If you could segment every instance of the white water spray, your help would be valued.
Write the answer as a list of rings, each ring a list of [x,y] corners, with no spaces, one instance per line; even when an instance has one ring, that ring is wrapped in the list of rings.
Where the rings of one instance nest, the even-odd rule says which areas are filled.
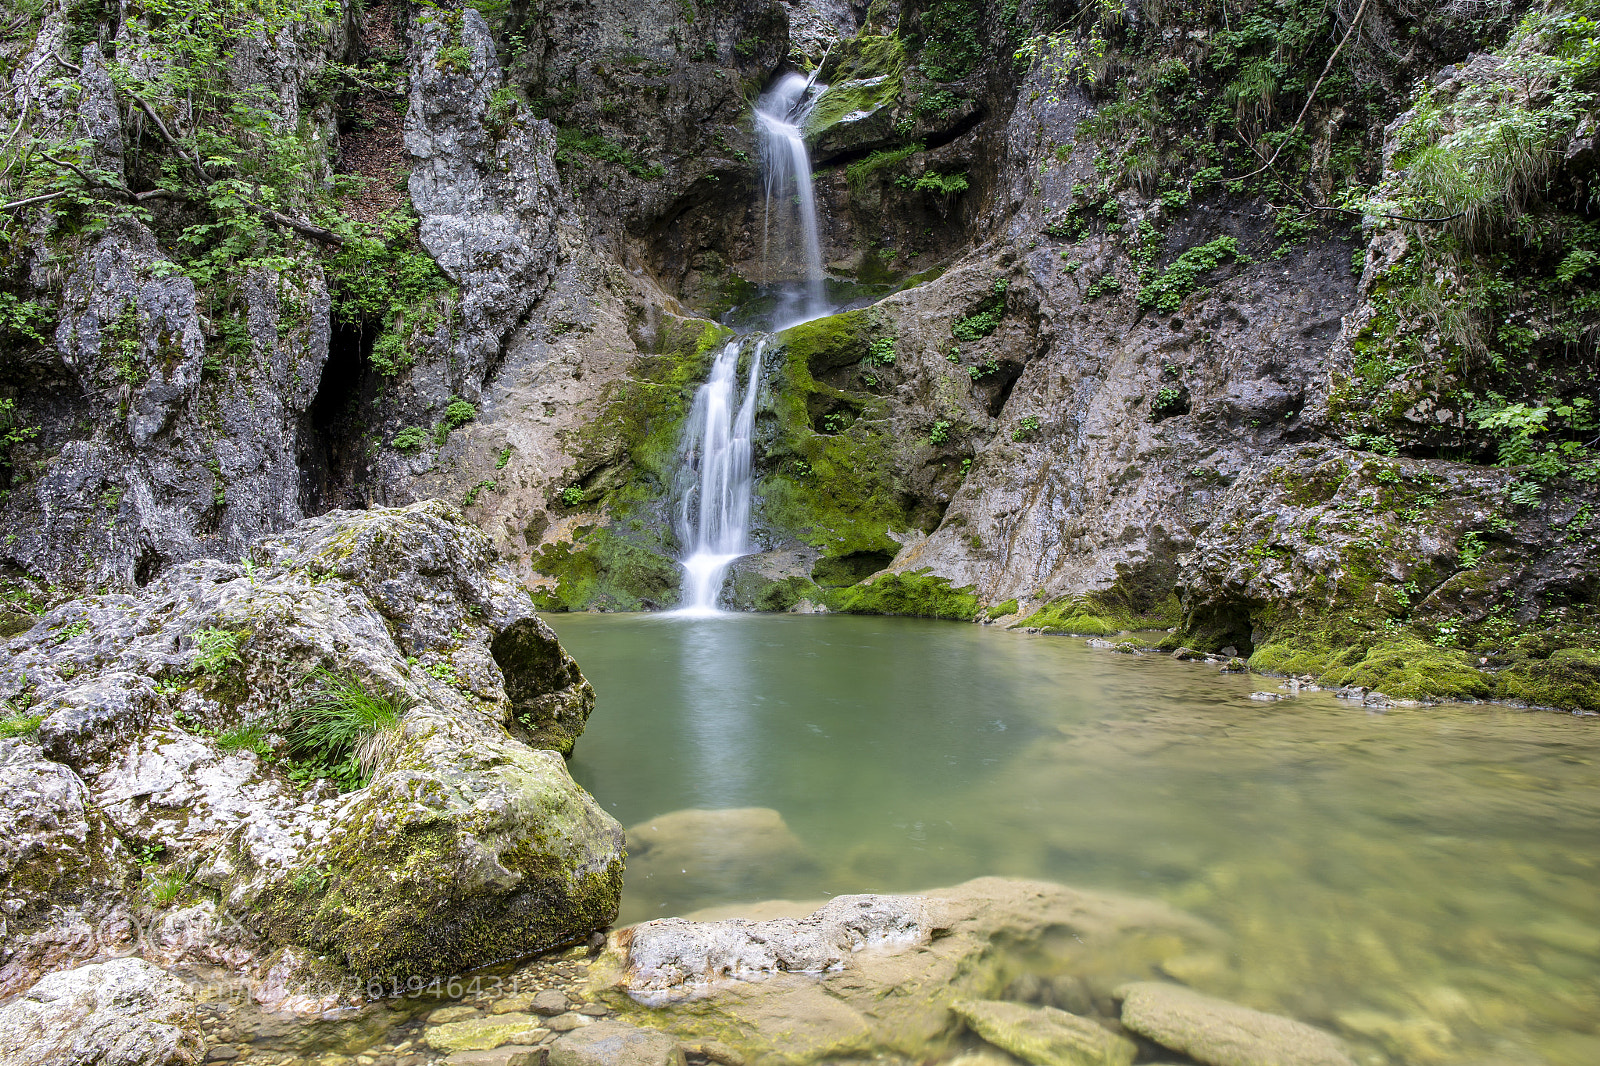
[[[765,191],[763,242],[763,260],[770,272],[776,243],[782,269],[789,273],[798,267],[802,275],[799,290],[788,292],[776,311],[772,328],[776,331],[827,313],[813,177],[802,129],[819,96],[811,79],[792,73],[783,77],[757,101],[755,113]],[[802,260],[797,264],[791,256],[797,250]]]
[[[685,573],[681,614],[705,615],[717,613],[716,603],[730,563],[751,550],[748,541],[752,485],[751,443],[762,353],[766,339],[755,342],[742,398],[736,395],[742,341],[735,339],[716,358],[709,380],[696,394],[680,446],[679,478],[689,482],[682,494],[676,517],[678,539],[691,550],[682,563]]]

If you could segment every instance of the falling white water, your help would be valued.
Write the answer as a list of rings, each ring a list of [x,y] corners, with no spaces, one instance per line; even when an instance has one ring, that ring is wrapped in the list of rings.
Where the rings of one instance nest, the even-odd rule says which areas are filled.
[[[752,483],[751,445],[762,352],[767,340],[763,337],[755,342],[742,395],[738,395],[738,364],[744,344],[736,338],[716,358],[709,380],[696,393],[680,445],[676,531],[688,554],[681,562],[685,574],[682,603],[676,614],[696,616],[716,614],[718,598],[731,563],[752,550],[749,541]],[[782,257],[782,271],[799,275],[799,286],[788,285],[770,324],[774,331],[827,314],[813,178],[801,129],[817,97],[812,80],[790,73],[759,99],[755,112],[765,193],[763,258],[770,272],[775,253]]]
[[[688,482],[681,496],[675,523],[679,539],[690,551],[682,563],[685,573],[681,614],[704,615],[717,613],[717,600],[730,563],[750,551],[748,538],[752,485],[751,444],[762,351],[766,343],[764,337],[754,345],[742,398],[736,395],[741,340],[731,341],[716,358],[709,380],[697,391],[680,446],[679,478]]]
[[[759,140],[765,197],[763,260],[771,270],[775,242],[786,267],[800,266],[803,273],[799,290],[788,292],[774,315],[774,331],[826,314],[817,212],[809,157],[801,130],[818,97],[812,81],[794,72],[780,79],[756,104],[755,117]],[[804,261],[795,265],[789,256],[797,244]]]

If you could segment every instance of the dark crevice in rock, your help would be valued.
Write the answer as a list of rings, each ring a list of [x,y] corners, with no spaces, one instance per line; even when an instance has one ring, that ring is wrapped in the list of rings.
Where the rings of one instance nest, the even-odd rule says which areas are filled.
[[[300,502],[303,513],[315,516],[336,509],[358,509],[365,506],[370,495],[366,414],[377,388],[377,376],[369,361],[375,334],[358,321],[342,321],[337,316],[317,392],[301,421],[299,438]]]

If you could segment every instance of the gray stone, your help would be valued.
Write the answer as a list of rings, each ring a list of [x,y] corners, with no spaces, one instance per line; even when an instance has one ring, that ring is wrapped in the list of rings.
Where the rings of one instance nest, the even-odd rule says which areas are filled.
[[[537,993],[532,997],[530,1008],[533,1013],[541,1015],[555,1015],[565,1013],[569,1008],[569,999],[563,992],[553,989],[547,989]]]
[[[0,665],[0,697],[31,691],[48,716],[39,736],[65,764],[48,761],[32,741],[6,741],[0,752],[0,790],[13,800],[0,815],[16,830],[0,847],[0,873],[24,895],[34,871],[57,870],[87,905],[115,906],[129,862],[117,835],[148,842],[164,865],[178,864],[221,894],[228,912],[253,915],[246,925],[208,916],[210,931],[157,928],[164,953],[233,967],[258,958],[274,1005],[294,1001],[291,986],[327,963],[265,960],[278,947],[306,944],[360,975],[456,973],[484,956],[525,956],[584,935],[615,913],[622,861],[622,831],[571,778],[560,753],[527,741],[569,748],[593,704],[593,692],[484,537],[446,505],[430,502],[403,509],[330,513],[255,544],[249,567],[200,560],[172,568],[135,596],[114,595],[71,601],[44,615]],[[272,729],[303,697],[306,676],[319,668],[349,679],[401,708],[400,722],[363,748],[370,784],[344,796],[327,783],[300,785],[268,769],[253,751],[223,751],[216,736],[240,725]],[[235,659],[212,674],[197,670],[199,630],[233,633]],[[449,907],[459,921],[442,926],[416,922],[418,908]],[[12,936],[54,919],[36,907],[15,916]],[[317,906],[329,894],[360,901],[358,908]],[[26,954],[9,959],[7,973],[26,971]]]
[[[1261,1012],[1201,994],[1181,986],[1157,982],[1138,982],[1118,988],[1117,994],[1123,1001],[1121,1019],[1125,1027],[1169,1049],[1185,1054],[1208,1066],[1353,1066],[1353,1062],[1340,1040],[1320,1029],[1289,1018]]]
[[[684,1056],[678,1043],[672,1036],[656,1030],[640,1028],[617,1021],[601,1021],[564,1035],[549,1046],[550,1066],[683,1066]]]
[[[0,1066],[25,1066],[45,1062],[58,1066],[193,1066],[203,1059],[203,1041],[192,992],[186,984],[141,959],[125,958],[48,974],[19,998],[0,1010]]]

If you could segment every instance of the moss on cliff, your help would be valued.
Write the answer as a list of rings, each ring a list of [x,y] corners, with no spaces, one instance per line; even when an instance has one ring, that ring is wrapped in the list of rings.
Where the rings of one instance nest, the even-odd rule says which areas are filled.
[[[907,573],[887,573],[863,583],[826,593],[825,602],[830,609],[841,613],[897,615],[970,621],[979,613],[979,602],[970,585],[953,589],[948,579],[934,576],[924,570]]]
[[[532,593],[540,610],[571,611],[596,607],[609,610],[630,611],[668,607],[677,603],[681,571],[677,563],[664,555],[625,539],[608,527],[581,531],[577,541],[544,545],[531,559],[534,569],[557,580],[555,587],[533,588]]]
[[[732,334],[712,321],[668,317],[660,328],[654,352],[639,359],[630,376],[607,387],[600,415],[580,433],[580,444],[588,448],[602,448],[609,443],[619,443],[637,472],[617,493],[627,501],[659,494],[670,483],[674,467],[674,457],[683,419],[688,415],[696,387],[707,375],[716,351]]]
[[[1143,612],[1133,610],[1109,594],[1093,594],[1086,596],[1068,596],[1052,600],[1016,624],[1013,628],[1039,628],[1046,631],[1091,636],[1105,636],[1133,630],[1167,629],[1177,624],[1181,612],[1176,596],[1172,595]],[[1014,611],[1016,601],[1010,601]]]
[[[873,341],[893,337],[889,324],[876,310],[864,309],[827,317],[790,328],[777,336],[782,347],[776,371],[779,381],[771,407],[777,424],[765,457],[771,471],[762,482],[757,514],[767,525],[801,538],[834,558],[860,553],[893,555],[900,547],[887,533],[911,526],[911,516],[892,472],[895,443],[882,400],[867,394],[847,391],[818,379],[859,364],[870,352]],[[830,407],[851,412],[850,424],[836,432],[817,432],[812,420]]]

